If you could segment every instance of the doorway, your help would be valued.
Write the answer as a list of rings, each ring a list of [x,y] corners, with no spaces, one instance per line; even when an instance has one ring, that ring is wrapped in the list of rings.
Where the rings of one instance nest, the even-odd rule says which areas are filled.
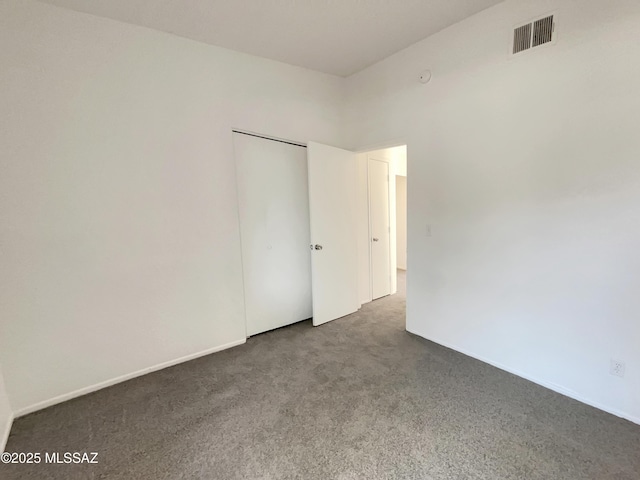
[[[358,227],[359,249],[359,283],[360,303],[363,304],[398,292],[399,280],[404,288],[404,272],[406,268],[406,198],[407,150],[406,145],[368,151],[358,153]]]

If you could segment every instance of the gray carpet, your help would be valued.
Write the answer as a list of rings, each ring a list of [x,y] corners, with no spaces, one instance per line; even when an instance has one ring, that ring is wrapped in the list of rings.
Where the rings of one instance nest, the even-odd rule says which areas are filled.
[[[640,480],[640,427],[582,404],[404,331],[404,297],[402,293],[367,304],[358,313],[314,329],[308,321],[252,338],[245,345],[123,383],[16,420],[6,450],[29,452],[99,451],[98,465],[0,465],[0,479],[15,479],[349,479],[467,479]]]

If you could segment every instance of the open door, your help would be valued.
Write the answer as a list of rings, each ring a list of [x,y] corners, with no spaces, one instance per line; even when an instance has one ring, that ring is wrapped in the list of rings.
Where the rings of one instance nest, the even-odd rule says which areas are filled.
[[[359,309],[358,294],[356,204],[356,157],[355,153],[329,146],[310,142],[307,150],[309,185],[310,228],[311,237],[312,263],[313,326],[317,326],[352,313]]]

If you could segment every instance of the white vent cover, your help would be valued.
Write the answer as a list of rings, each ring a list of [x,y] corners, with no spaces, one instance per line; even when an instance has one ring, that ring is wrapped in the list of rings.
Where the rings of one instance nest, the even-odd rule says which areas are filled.
[[[550,43],[554,40],[555,27],[554,16],[550,15],[518,27],[514,29],[513,39],[512,54],[516,54],[545,44]]]

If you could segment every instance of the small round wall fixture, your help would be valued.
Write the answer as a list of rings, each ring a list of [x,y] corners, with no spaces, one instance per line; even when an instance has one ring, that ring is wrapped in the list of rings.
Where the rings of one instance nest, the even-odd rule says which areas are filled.
[[[428,83],[431,79],[432,75],[430,70],[426,70],[422,72],[421,72],[419,76],[419,81],[424,84]]]

